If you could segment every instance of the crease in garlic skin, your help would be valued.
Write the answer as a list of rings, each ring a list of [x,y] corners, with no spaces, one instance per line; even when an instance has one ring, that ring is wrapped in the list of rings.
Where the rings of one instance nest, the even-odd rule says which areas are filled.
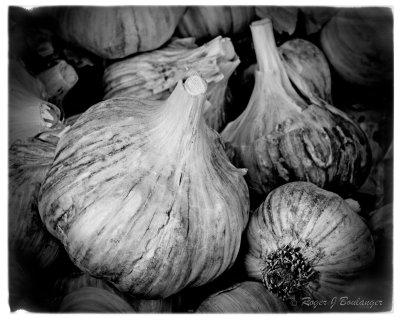
[[[290,81],[277,49],[273,35],[271,22],[268,18],[252,23],[251,28],[258,65],[258,69],[255,73],[255,86],[247,107],[237,119],[229,123],[220,135],[228,146],[230,159],[235,166],[249,169],[246,178],[250,192],[261,199],[277,186],[292,181],[309,181],[321,187],[342,192],[352,191],[363,183],[369,172],[371,164],[371,151],[367,137],[360,127],[344,113],[320,99],[301,95]]]
[[[196,75],[192,75],[184,82],[180,82],[166,102],[146,101],[130,98],[117,98],[104,101],[92,107],[80,117],[60,139],[53,164],[41,189],[39,208],[42,219],[50,232],[62,242],[71,259],[79,268],[93,276],[110,281],[121,291],[140,297],[151,298],[165,298],[187,287],[200,286],[216,278],[233,264],[239,251],[242,233],[247,223],[249,211],[248,190],[244,179],[245,169],[237,169],[229,162],[218,134],[207,126],[202,115],[204,106],[206,83]],[[81,175],[88,170],[89,176]]]

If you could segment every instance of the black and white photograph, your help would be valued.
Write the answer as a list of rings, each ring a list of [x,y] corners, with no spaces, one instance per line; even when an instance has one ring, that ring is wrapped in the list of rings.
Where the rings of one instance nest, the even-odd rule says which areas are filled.
[[[7,81],[8,123],[5,208],[7,281],[7,313],[64,314],[234,314],[393,314],[394,157],[394,8],[390,6],[340,5],[264,4],[145,4],[115,5],[111,2],[107,5],[7,5]]]

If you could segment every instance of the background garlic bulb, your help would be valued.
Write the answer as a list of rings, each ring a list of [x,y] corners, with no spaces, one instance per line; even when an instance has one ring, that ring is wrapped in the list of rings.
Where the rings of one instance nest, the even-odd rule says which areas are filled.
[[[302,39],[292,39],[282,44],[278,49],[281,57],[284,63],[285,68],[289,78],[303,95],[310,97],[319,98],[332,105],[331,86],[331,77],[329,65],[322,51],[315,45],[309,41]]]
[[[63,115],[62,110],[53,104],[47,101],[48,96],[44,86],[41,81],[31,75],[25,68],[22,62],[18,60],[10,60],[9,71],[9,84],[8,88],[9,96],[9,145],[19,139],[30,138],[42,132],[56,129],[62,125],[62,119]]]
[[[38,198],[40,187],[44,180],[54,158],[58,137],[48,134],[43,133],[37,137],[17,141],[12,144],[9,150],[9,193],[10,191],[8,222],[9,249],[19,259],[33,268],[40,270],[44,269],[52,265],[58,257],[61,245],[46,229],[41,220],[38,209]]]
[[[282,301],[263,287],[261,283],[253,281],[243,281],[245,282],[238,283],[228,288],[211,295],[200,304],[196,311],[198,313],[258,313],[286,312],[289,310]]]
[[[364,181],[370,170],[371,158],[370,148],[366,135],[356,123],[341,111],[321,100],[299,94],[290,81],[275,44],[271,20],[266,19],[251,23],[251,28],[259,69],[256,73],[255,86],[247,107],[242,114],[222,131],[221,136],[234,151],[229,153],[231,160],[237,166],[247,168],[249,173],[245,176],[251,192],[262,198],[275,187],[290,181],[310,181],[318,186],[343,192],[359,187]]]
[[[122,96],[156,100],[165,99],[169,96],[178,82],[184,78],[188,70],[196,70],[208,84],[221,82],[228,72],[221,69],[220,65],[226,68],[225,63],[231,62],[234,63],[233,71],[236,68],[238,59],[230,39],[219,36],[199,47],[194,42],[194,38],[175,39],[160,49],[137,55],[111,63],[104,71],[103,79],[104,87],[104,100]]]
[[[362,8],[340,8],[332,18],[323,28],[320,37],[320,41],[323,49],[329,61],[337,73],[348,83],[372,90],[377,87],[390,87],[390,84],[393,80],[393,12],[391,8],[387,7],[366,7]]]
[[[156,49],[169,40],[186,9],[182,6],[156,6],[151,6],[53,6],[36,8],[33,13],[40,18],[49,19],[53,22],[55,30],[62,40],[92,52],[100,57],[107,59],[116,59],[125,57],[132,54]]]
[[[237,255],[241,241],[241,234],[247,222],[249,207],[248,190],[243,176],[247,170],[235,168],[228,160],[220,141],[219,135],[205,124],[202,114],[207,86],[204,80],[197,75],[191,75],[183,84],[181,80],[171,95],[165,102],[139,100],[131,98],[110,99],[93,106],[83,114],[60,139],[53,164],[40,191],[39,208],[42,219],[49,231],[63,243],[70,257],[77,266],[91,275],[111,282],[121,291],[140,297],[167,297],[189,286],[200,286],[215,278],[232,265]]]
[[[105,289],[96,287],[82,287],[69,293],[63,298],[58,311],[64,313],[135,313],[134,309],[123,299],[119,296]]]
[[[181,37],[195,37],[198,42],[202,43],[220,35],[225,36],[236,36],[247,31],[249,23],[255,19],[255,11],[253,7],[249,6],[213,6],[189,6],[176,28],[176,34]]]

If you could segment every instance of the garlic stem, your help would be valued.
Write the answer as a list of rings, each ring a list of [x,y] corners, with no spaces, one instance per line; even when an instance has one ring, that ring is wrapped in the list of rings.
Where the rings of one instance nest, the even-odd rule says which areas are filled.
[[[276,45],[274,36],[273,31],[272,23],[270,19],[267,18],[265,19],[253,22],[250,26],[259,70],[262,72],[275,72],[282,73],[284,69],[283,63],[281,62],[279,54]]]
[[[268,18],[267,18],[253,22],[250,26],[251,31],[256,55],[259,72],[268,77],[268,82],[265,84],[269,87],[278,82],[286,92],[286,94],[290,96],[299,107],[299,111],[307,107],[307,103],[302,99],[292,86],[284,65],[280,57],[273,32],[272,21]],[[275,91],[277,88],[273,87]]]
[[[184,86],[188,93],[192,95],[198,95],[203,94],[205,93],[207,89],[207,85],[205,81],[198,75],[194,74],[195,75],[192,75],[185,81]]]
[[[186,80],[180,80],[172,93],[165,102],[163,106],[157,113],[157,117],[159,124],[154,126],[160,130],[158,137],[160,141],[156,142],[162,145],[168,144],[172,151],[171,141],[177,141],[176,147],[184,145],[187,149],[197,138],[197,133],[202,125],[206,126],[202,114],[206,97],[207,83],[196,71],[190,70],[186,75]]]

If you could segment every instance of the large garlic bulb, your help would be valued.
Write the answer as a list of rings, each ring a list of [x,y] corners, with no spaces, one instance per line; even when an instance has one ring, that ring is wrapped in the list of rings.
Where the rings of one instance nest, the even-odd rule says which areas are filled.
[[[251,216],[247,230],[248,250],[245,256],[245,266],[249,276],[261,282],[273,293],[284,301],[293,302],[300,307],[304,299],[321,300],[329,300],[351,288],[353,278],[358,276],[373,262],[375,250],[372,236],[366,224],[353,210],[352,205],[335,194],[322,189],[308,182],[291,182],[275,189],[269,194],[264,202]]]
[[[323,101],[312,96],[307,97],[298,93],[290,81],[275,44],[271,22],[268,18],[252,23],[251,28],[259,70],[256,73],[255,86],[247,107],[243,113],[234,121],[228,124],[221,135],[234,151],[229,153],[234,165],[249,169],[246,177],[250,191],[256,195],[264,196],[278,185],[294,180],[309,181],[325,188],[345,190],[360,186],[368,175],[371,160],[370,147],[365,134],[356,123],[344,113]]]
[[[149,101],[130,98],[117,98],[104,101],[89,108],[60,139],[53,164],[41,189],[39,201],[39,208],[42,219],[50,232],[61,241],[72,260],[79,268],[93,276],[110,281],[121,291],[140,297],[167,297],[189,286],[200,286],[214,279],[232,265],[237,256],[241,240],[241,234],[247,222],[249,209],[248,190],[243,176],[247,170],[235,168],[228,160],[218,134],[206,125],[202,116],[207,86],[204,80],[197,75],[191,75],[183,84],[181,80],[167,101]]]

